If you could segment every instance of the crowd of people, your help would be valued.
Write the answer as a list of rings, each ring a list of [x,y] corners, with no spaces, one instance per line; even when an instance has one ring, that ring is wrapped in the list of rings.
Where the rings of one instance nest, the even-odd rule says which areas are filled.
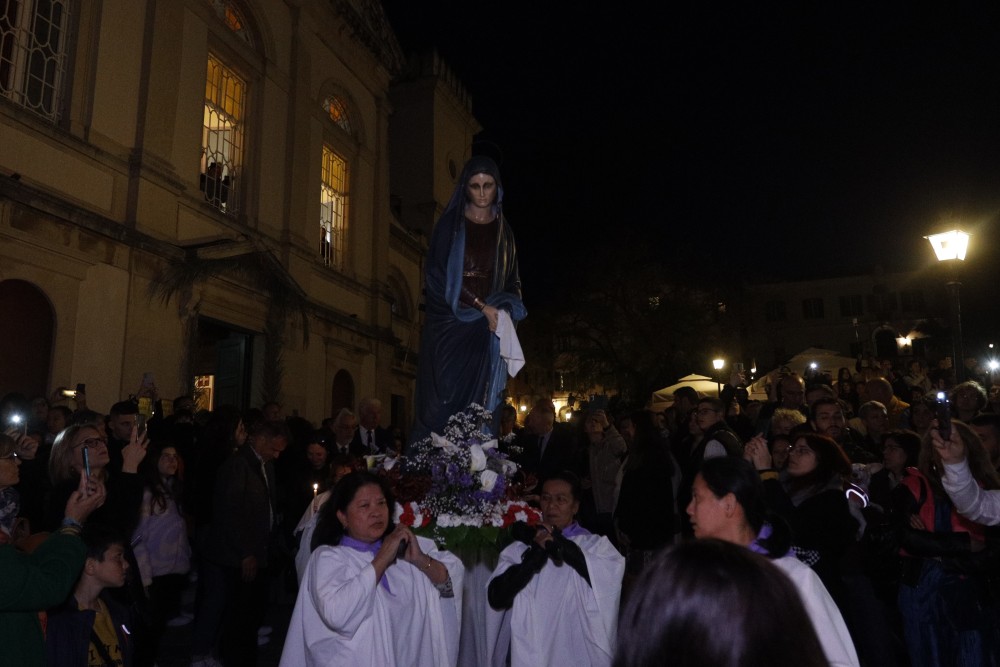
[[[542,515],[538,525],[516,524],[487,583],[484,619],[490,665],[654,665],[681,651],[700,656],[703,664],[981,665],[999,662],[996,527],[1000,522],[996,391],[972,379],[947,388],[943,402],[914,361],[907,375],[841,373],[837,380],[818,374],[775,373],[770,401],[752,401],[737,373],[716,398],[681,389],[665,413],[584,405],[573,423],[558,423],[552,402],[539,401],[519,424],[514,406],[503,406],[497,430],[502,450],[519,465],[519,481]],[[6,431],[0,438],[0,559],[9,575],[0,589],[0,629],[5,655],[24,665],[154,665],[168,623],[192,622],[192,666],[254,665],[273,586],[298,592],[282,655],[282,665],[454,665],[459,663],[466,570],[461,559],[393,521],[393,491],[385,476],[369,471],[371,460],[404,456],[406,439],[399,429],[382,427],[381,403],[368,398],[315,426],[272,403],[246,412],[229,406],[198,412],[191,396],[180,396],[145,419],[136,400],[117,402],[103,415],[62,399],[8,395],[0,404]],[[185,617],[180,594],[195,585],[194,619]]]

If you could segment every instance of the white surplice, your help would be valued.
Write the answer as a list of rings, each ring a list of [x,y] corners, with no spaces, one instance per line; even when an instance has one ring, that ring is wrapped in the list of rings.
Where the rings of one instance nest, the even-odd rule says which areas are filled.
[[[795,586],[816,632],[828,661],[832,667],[859,667],[859,660],[853,642],[840,611],[817,574],[809,567],[793,556],[789,555],[770,560],[789,577]]]
[[[455,598],[443,598],[428,577],[415,566],[400,559],[385,571],[385,585],[376,581],[372,554],[345,547],[320,546],[310,557],[294,608],[279,667],[393,667],[454,666],[457,662],[459,634],[461,625],[461,598],[464,569],[459,559],[448,552],[438,551],[432,541],[418,537],[422,551],[445,565],[451,577]]]
[[[605,537],[589,534],[569,538],[580,547],[585,557],[592,587],[570,565],[557,566],[550,560],[515,597],[513,607],[508,610],[489,609],[487,615],[487,640],[491,665],[498,667],[504,664],[509,643],[511,652],[511,667],[602,667],[610,665],[614,654],[621,586],[625,564],[624,558]],[[512,566],[520,564],[527,545],[515,541],[503,551],[491,580]]]

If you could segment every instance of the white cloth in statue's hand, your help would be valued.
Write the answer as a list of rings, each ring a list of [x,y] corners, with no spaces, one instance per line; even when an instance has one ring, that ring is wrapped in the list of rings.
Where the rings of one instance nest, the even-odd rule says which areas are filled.
[[[507,311],[500,309],[498,315],[498,322],[495,334],[500,340],[500,356],[507,361],[508,373],[513,378],[525,364],[524,355],[518,339],[512,319]]]

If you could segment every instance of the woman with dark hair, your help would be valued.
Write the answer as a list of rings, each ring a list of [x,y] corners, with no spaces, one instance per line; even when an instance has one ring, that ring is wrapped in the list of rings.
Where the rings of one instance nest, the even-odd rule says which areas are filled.
[[[903,430],[894,430],[884,434],[882,440],[883,468],[872,475],[868,489],[870,501],[887,512],[891,504],[891,493],[898,485],[906,474],[906,469],[917,466],[921,440],[919,435],[913,431]]]
[[[637,574],[656,551],[670,544],[675,533],[675,518],[674,467],[668,447],[656,426],[651,412],[643,410],[633,413],[632,418],[635,429],[635,435],[622,466],[623,474],[614,515],[619,544],[626,549],[629,574]],[[651,502],[651,498],[659,498],[661,502]]]
[[[811,565],[842,609],[841,560],[855,541],[858,524],[851,514],[843,487],[851,472],[851,464],[838,444],[829,437],[813,433],[798,434],[789,453],[787,467],[780,475],[772,470],[771,458],[764,438],[756,438],[747,444],[745,455],[761,473],[769,506],[789,524],[796,547],[814,552],[815,562]]]
[[[619,667],[658,667],[662,665],[682,665],[686,667],[729,667],[795,665],[799,667],[818,667],[828,665],[820,642],[797,592],[787,577],[765,558],[746,549],[720,540],[706,539],[681,543],[658,556],[645,571],[621,618],[614,666]]]
[[[180,501],[182,490],[180,471],[181,461],[176,448],[170,444],[151,448],[139,468],[145,484],[139,524],[132,537],[133,548],[141,580],[148,593],[150,605],[151,632],[146,646],[139,649],[152,663],[158,644],[168,620],[178,615],[180,611],[181,597],[191,565],[191,548],[185,519],[181,511]]]
[[[996,614],[993,601],[989,599],[988,573],[993,568],[994,556],[988,550],[984,526],[969,520],[957,512],[942,485],[940,456],[929,433],[922,439],[917,468],[910,468],[892,493],[892,515],[899,531],[903,566],[898,600],[906,645],[913,667],[925,665],[976,665],[995,664],[997,647],[995,637]],[[962,422],[954,421],[950,427],[960,438],[968,455],[974,479],[984,489],[1000,489],[1000,480],[976,434]]]
[[[522,300],[516,248],[513,233],[503,214],[503,189],[497,165],[489,157],[475,156],[466,163],[450,200],[433,231],[427,258],[425,281],[426,307],[415,396],[416,416],[409,442],[417,442],[433,432],[441,432],[450,417],[476,402],[492,413],[499,409],[508,371],[507,362],[501,354],[501,338],[507,330],[513,336],[513,324],[527,316]],[[492,423],[497,429],[501,418],[497,413]]]
[[[740,545],[766,556],[788,576],[796,586],[831,665],[858,665],[858,659],[854,646],[841,614],[817,575],[792,554],[789,530],[784,521],[767,510],[762,484],[752,464],[745,460],[733,457],[721,457],[705,461],[694,482],[692,499],[686,510],[691,519],[695,537],[699,539],[714,538]]]
[[[341,479],[334,487],[329,501],[322,507],[312,542],[313,548],[291,618],[280,663],[282,667],[325,665],[388,667],[407,665],[455,665],[457,661],[463,568],[460,561],[450,553],[437,550],[432,540],[415,536],[406,526],[392,524],[394,501],[387,482],[367,472],[354,472]]]

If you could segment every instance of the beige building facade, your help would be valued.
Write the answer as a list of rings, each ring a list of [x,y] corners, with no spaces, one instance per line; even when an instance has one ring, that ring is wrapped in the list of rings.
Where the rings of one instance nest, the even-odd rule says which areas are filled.
[[[0,63],[0,311],[26,326],[1,335],[0,393],[17,390],[33,396],[85,382],[89,404],[100,411],[137,390],[144,375],[152,373],[161,399],[190,392],[196,380],[202,399],[248,407],[272,400],[315,423],[368,395],[384,401],[383,421],[408,428],[419,344],[422,266],[428,226],[399,214],[420,204],[432,219],[449,196],[451,184],[429,184],[467,157],[476,125],[459,83],[450,82],[446,67],[410,69],[377,1],[181,0],[104,0],[100,2],[22,0],[0,26],[5,48]],[[394,80],[411,89],[428,76],[451,105],[443,122],[432,105],[428,118],[404,118],[422,102],[406,96],[396,119],[390,93]],[[390,158],[410,161],[392,177],[399,196],[390,193]],[[447,144],[447,150],[419,147],[418,140]],[[427,183],[410,183],[426,173],[440,174]],[[400,126],[390,143],[390,123]]]

